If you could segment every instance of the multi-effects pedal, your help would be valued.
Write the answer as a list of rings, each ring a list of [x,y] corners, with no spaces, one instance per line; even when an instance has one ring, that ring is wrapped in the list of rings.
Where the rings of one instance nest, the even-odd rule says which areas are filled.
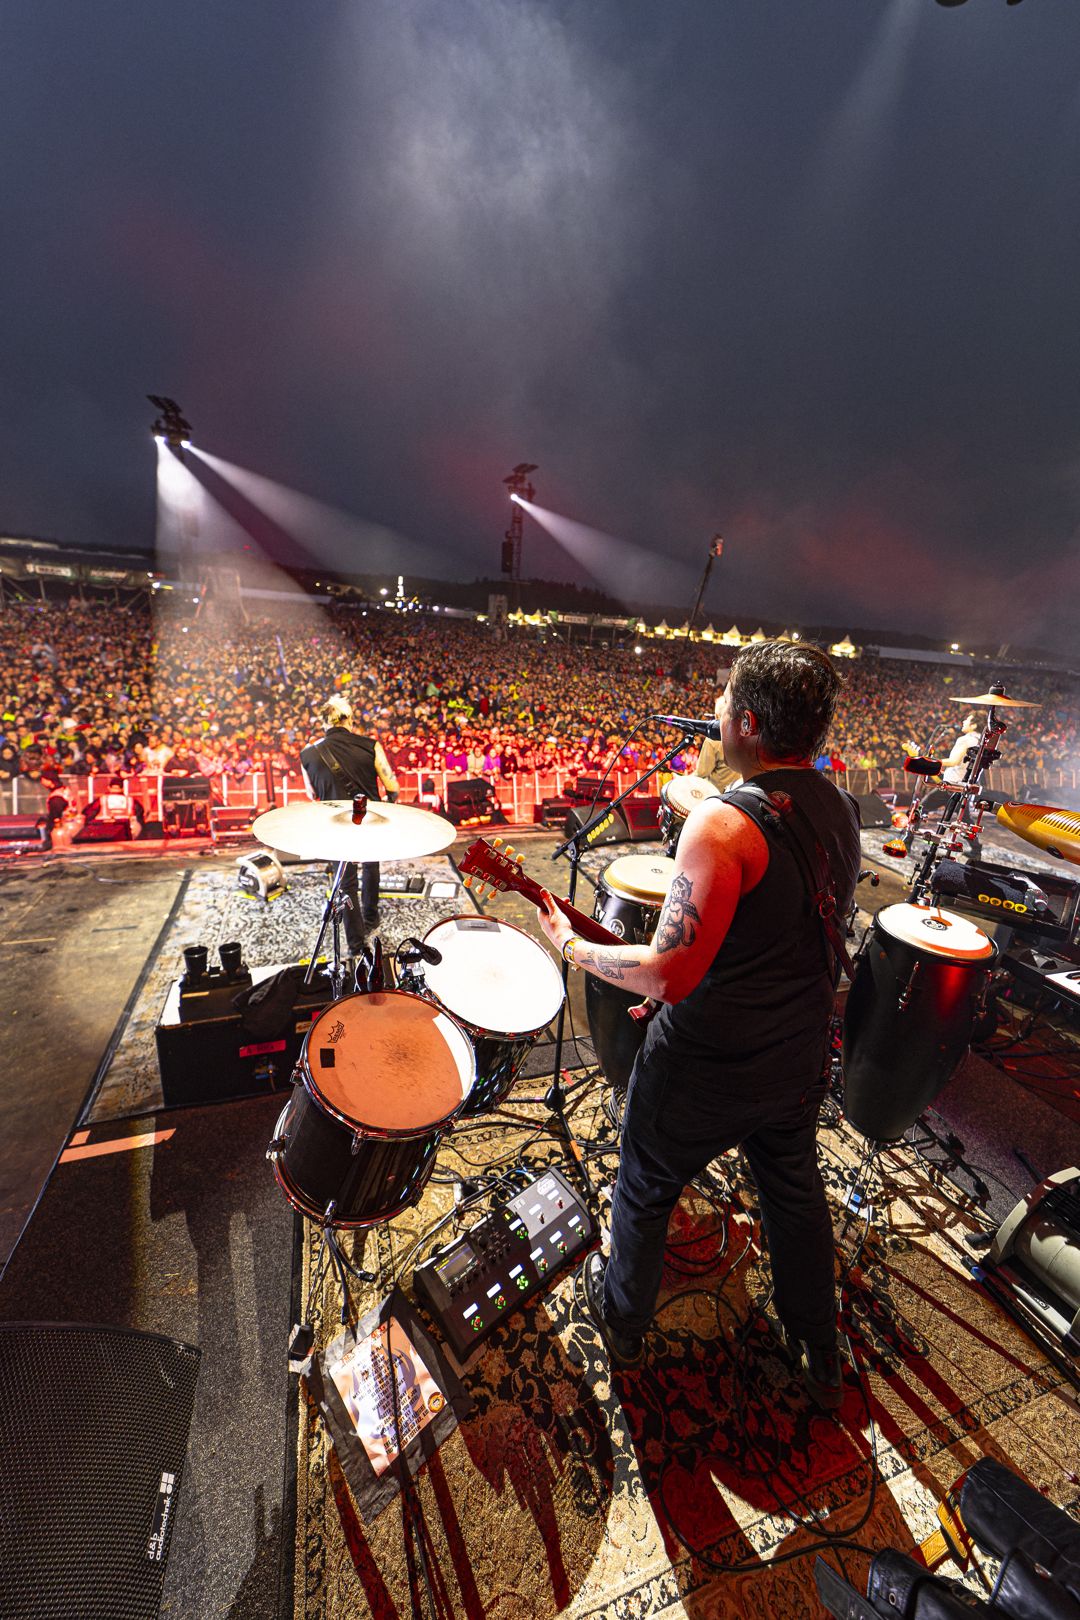
[[[558,1171],[551,1169],[480,1220],[473,1228],[444,1247],[415,1271],[413,1279],[416,1296],[425,1304],[460,1361],[513,1310],[549,1286],[552,1275],[593,1242],[596,1226],[580,1197]]]

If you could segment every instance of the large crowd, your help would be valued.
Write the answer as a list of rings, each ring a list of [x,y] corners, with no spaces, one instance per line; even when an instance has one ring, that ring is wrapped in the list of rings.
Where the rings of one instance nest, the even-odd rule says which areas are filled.
[[[335,689],[351,696],[358,727],[379,737],[397,770],[505,778],[522,771],[599,773],[618,753],[626,769],[656,761],[678,738],[670,729],[638,721],[652,712],[710,717],[726,650],[709,644],[646,639],[610,647],[517,628],[498,640],[490,625],[443,616],[338,606],[228,623],[217,617],[184,619],[166,604],[73,602],[9,603],[0,614],[0,791],[15,777],[86,776],[100,773],[246,776],[257,770],[299,774],[299,750],[317,733],[316,706]],[[875,769],[899,766],[907,752],[921,752],[938,726],[950,742],[966,711],[951,700],[987,683],[994,667],[981,661],[971,668],[864,657],[843,665],[844,689],[822,765]],[[1041,706],[1016,712],[1003,762],[1033,770],[1080,768],[1080,703],[1075,681],[1054,672],[1009,670],[1008,690]],[[693,756],[675,759],[674,769],[689,769]]]

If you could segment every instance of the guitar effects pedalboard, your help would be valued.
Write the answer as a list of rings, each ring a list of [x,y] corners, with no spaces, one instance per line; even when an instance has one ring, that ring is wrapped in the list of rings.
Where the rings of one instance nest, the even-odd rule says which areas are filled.
[[[437,1322],[459,1361],[464,1361],[476,1345],[519,1306],[547,1288],[554,1274],[593,1242],[595,1225],[582,1199],[558,1171],[549,1168],[525,1189],[482,1218],[472,1229],[445,1246],[413,1272],[415,1292]]]

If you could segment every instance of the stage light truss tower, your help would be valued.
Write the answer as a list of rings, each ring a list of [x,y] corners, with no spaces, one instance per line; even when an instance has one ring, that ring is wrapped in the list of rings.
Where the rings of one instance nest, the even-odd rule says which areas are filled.
[[[521,565],[524,512],[521,501],[532,502],[536,492],[528,476],[537,469],[536,464],[520,463],[503,481],[510,493],[512,512],[509,529],[505,532],[502,550],[502,572],[516,582],[521,579]]]
[[[184,449],[190,447],[192,431],[191,426],[184,416],[177,402],[168,397],[148,395],[147,399],[154,405],[160,414],[155,420],[152,429],[155,439],[165,442],[175,449]]]
[[[704,597],[711,571],[714,563],[722,554],[724,541],[721,535],[717,534],[712,537],[701,581],[689,622],[689,629],[692,635]]]

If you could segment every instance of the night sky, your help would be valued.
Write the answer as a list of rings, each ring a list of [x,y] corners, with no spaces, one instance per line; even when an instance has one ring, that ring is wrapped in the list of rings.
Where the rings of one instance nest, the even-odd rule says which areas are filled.
[[[1080,2],[974,0],[950,10],[924,0],[194,0],[37,0],[5,7],[0,29],[4,297],[0,306],[0,529],[102,546],[153,543],[156,493],[148,391],[178,398],[207,451],[428,547],[446,578],[496,572],[508,512],[501,480],[519,460],[534,461],[538,503],[657,555],[657,602],[670,578],[696,577],[714,531],[727,540],[706,604],[710,617],[880,625],[1072,650],[1080,565]],[[554,540],[527,524],[525,572],[582,578]],[[365,557],[330,526],[326,562],[363,571]]]

